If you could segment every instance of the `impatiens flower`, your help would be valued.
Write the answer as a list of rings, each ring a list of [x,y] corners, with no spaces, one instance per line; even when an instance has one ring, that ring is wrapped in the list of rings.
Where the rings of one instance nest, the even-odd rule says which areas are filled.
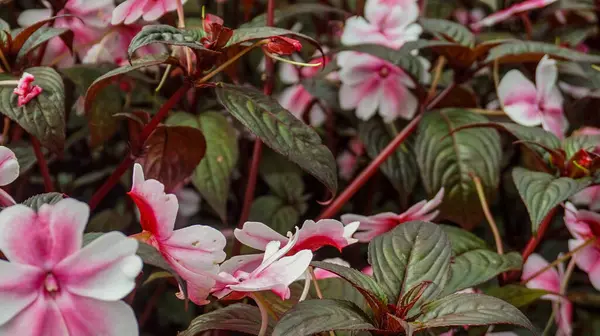
[[[306,249],[315,251],[327,245],[332,246],[341,251],[345,247],[358,241],[351,236],[358,230],[359,222],[348,223],[345,227],[341,222],[331,219],[324,219],[317,222],[310,220],[306,220],[297,234],[297,241],[294,247],[289,249],[289,254],[292,255],[298,251]],[[234,232],[235,237],[243,244],[256,249],[265,251],[270,241],[278,241],[282,243],[287,243],[288,239],[261,222],[246,222],[241,230],[237,228]]]
[[[568,244],[571,251],[577,248],[583,244],[588,240],[592,238],[600,239],[600,214],[594,212],[583,210],[578,210],[570,203],[566,203],[565,208],[565,223],[568,229],[575,239],[570,239]],[[575,260],[578,267],[588,274],[590,281],[595,288],[600,290],[600,243],[597,241],[592,244],[589,244],[578,251],[575,256]]]
[[[179,275],[187,282],[190,299],[197,304],[205,304],[207,295],[215,283],[214,279],[219,269],[218,264],[224,260],[226,256],[224,249],[226,240],[222,233],[210,226],[195,225],[174,231],[174,227],[179,205],[175,195],[165,193],[163,184],[156,180],[144,180],[143,170],[141,165],[135,163],[133,175],[133,185],[129,194],[136,204],[141,214],[141,224],[143,232],[136,235],[137,238],[156,248]]]
[[[416,23],[419,15],[419,9],[416,0],[371,0],[366,2],[365,9],[365,17],[354,16],[346,20],[344,31],[341,38],[342,44],[349,45],[356,45],[370,43],[383,45],[395,49],[399,49],[405,42],[417,40],[422,32],[421,26]]]
[[[9,184],[18,178],[20,169],[20,167],[14,152],[8,148],[4,146],[0,146],[0,186],[4,186]],[[16,204],[15,200],[5,191],[0,187],[0,206],[4,207]]]
[[[560,138],[564,138],[564,133],[568,127],[568,123],[563,112],[563,98],[556,85],[558,73],[555,59],[551,60],[547,55],[542,58],[537,67],[536,74],[536,84],[534,84],[521,73],[517,70],[510,70],[502,79],[498,88],[498,95],[505,113],[515,122],[525,126],[534,126],[541,125],[544,129],[553,133]]]
[[[280,36],[275,36],[268,39],[268,42],[261,47],[268,53],[284,56],[288,56],[302,49],[302,44],[297,40],[291,38]]]
[[[286,240],[284,248],[280,248],[282,241],[271,241],[267,243],[264,253],[260,254],[236,256],[224,262],[221,266],[220,279],[213,290],[213,294],[218,298],[226,297],[232,300],[240,299],[254,292],[271,290],[284,300],[290,297],[289,285],[298,279],[307,269],[312,259],[313,253],[309,250],[301,250],[294,254],[287,256],[296,246],[300,234],[296,233]]]
[[[559,0],[527,0],[515,4],[506,9],[498,11],[484,18],[480,21],[472,24],[471,29],[478,31],[485,27],[493,26],[498,23],[506,20],[518,14],[523,13],[528,11],[545,7]]]
[[[339,170],[339,176],[345,180],[349,180],[355,172],[357,167],[357,158],[364,153],[364,148],[361,142],[356,138],[350,141],[349,145],[349,149],[344,151],[337,157],[337,161]]]
[[[153,21],[158,19],[168,12],[175,11],[177,8],[178,1],[182,1],[182,5],[188,0],[126,0],[114,9],[111,22],[114,26],[123,23],[128,25],[133,23],[142,17],[146,21]]]
[[[478,22],[485,17],[485,12],[480,8],[476,8],[471,10],[463,8],[461,8],[454,11],[453,15],[460,24],[467,26],[472,23]]]
[[[391,230],[397,226],[403,223],[416,220],[427,221],[432,221],[438,215],[439,211],[435,210],[441,203],[444,196],[444,188],[441,188],[432,200],[428,201],[423,200],[417,203],[401,214],[397,214],[390,212],[383,213],[372,216],[365,216],[353,214],[347,214],[340,216],[343,223],[360,222],[359,232],[354,235],[361,242],[369,242],[374,238]]]
[[[573,304],[562,296],[547,294],[543,298],[554,301],[554,305],[558,305],[558,310],[555,318],[558,329],[557,336],[570,336],[572,333],[572,322]],[[564,272],[563,265],[559,264],[558,270],[552,267],[527,282],[526,287],[530,288],[547,290],[548,291],[559,294],[561,293],[561,283],[564,277]],[[523,266],[522,279],[524,280],[529,279],[534,275],[549,265],[549,264],[540,254],[532,253]]]
[[[315,278],[318,280],[323,279],[339,277],[338,275],[332,272],[319,268],[315,268],[314,271]],[[350,264],[346,261],[340,258],[331,258],[329,259],[325,259],[321,261],[346,267],[350,267]]]
[[[586,205],[593,211],[600,211],[600,185],[595,185],[597,186],[592,186],[585,189],[570,198],[572,202],[577,205]]]
[[[26,72],[24,72],[18,83],[16,88],[12,92],[18,96],[18,106],[21,107],[25,105],[34,98],[40,94],[44,90],[40,86],[36,85],[32,85],[33,81],[36,80],[34,76]]]
[[[119,232],[111,232],[103,235],[82,248],[83,233],[89,217],[89,207],[84,203],[71,199],[64,199],[53,205],[43,204],[37,212],[23,205],[14,205],[0,212],[0,249],[9,261],[0,260],[0,327],[0,335],[24,335],[35,336],[56,335],[67,336],[100,335],[116,336],[127,335],[138,335],[138,328],[133,310],[120,300],[134,289],[136,278],[142,268],[142,260],[135,254],[139,243]]]
[[[368,120],[378,112],[386,122],[390,122],[399,117],[409,120],[413,118],[417,110],[418,100],[409,89],[415,87],[413,80],[401,69],[388,62],[374,56],[348,51],[338,53],[337,60],[340,67],[339,76],[342,83],[339,93],[340,106],[345,110],[356,109],[356,116],[362,120]]]

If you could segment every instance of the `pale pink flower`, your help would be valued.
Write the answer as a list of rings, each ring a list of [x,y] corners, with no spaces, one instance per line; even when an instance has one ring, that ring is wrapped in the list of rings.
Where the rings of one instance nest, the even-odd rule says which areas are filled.
[[[481,21],[471,24],[471,29],[478,31],[485,27],[489,27],[522,13],[536,9],[539,9],[547,6],[557,1],[558,0],[527,0],[513,5],[503,10],[498,11],[482,19]]]
[[[373,276],[373,270],[372,266],[367,266],[361,270],[362,273],[368,275]]]
[[[43,90],[40,86],[31,84],[36,80],[34,76],[26,72],[24,72],[22,76],[19,80],[17,86],[12,92],[18,96],[18,106],[21,107],[25,105],[34,98],[40,94]]]
[[[567,202],[565,205],[565,214],[564,218],[566,226],[575,239],[570,239],[568,244],[571,251],[582,245],[589,239],[597,237],[600,232],[600,214],[590,211],[576,209],[574,205]],[[600,244],[596,242],[578,251],[575,258],[578,267],[587,273],[592,284],[596,289],[600,290]]]
[[[317,222],[310,220],[306,220],[297,234],[297,241],[294,247],[290,248],[289,253],[291,255],[301,250],[307,249],[313,251],[315,251],[327,245],[332,246],[341,251],[345,247],[358,241],[351,236],[358,230],[359,222],[353,222],[345,225],[336,220],[330,219],[324,219]],[[288,239],[261,222],[246,222],[241,230],[237,228],[234,232],[235,237],[243,244],[256,249],[264,251],[270,241],[278,241],[282,243],[287,243]]]
[[[332,272],[319,268],[314,268],[314,275],[317,280],[321,279],[334,278],[340,277],[338,275]],[[321,261],[325,262],[342,266],[346,267],[350,267],[350,264],[346,261],[340,258],[332,258],[328,259],[325,259]]]
[[[80,57],[84,57],[91,46],[99,41],[109,24],[111,14],[114,8],[114,4],[113,0],[67,0],[63,9],[55,15],[64,15],[69,14],[76,17],[69,17],[59,18],[54,21],[53,26],[59,28],[69,28],[74,34],[73,47],[78,53]],[[70,55],[68,48],[58,36],[49,41],[43,60],[43,64],[50,64],[55,61],[61,66],[69,66],[74,63],[73,59]],[[29,26],[37,22],[50,18],[52,14],[49,3],[45,1],[41,2],[48,8],[44,9],[32,9],[23,11],[18,19],[19,25],[23,27]]]
[[[133,310],[120,300],[135,288],[135,280],[142,268],[142,260],[135,254],[139,243],[117,231],[104,234],[82,248],[83,233],[89,217],[89,207],[84,203],[71,199],[64,199],[53,205],[43,204],[37,212],[23,205],[14,205],[0,212],[0,249],[9,261],[0,260],[0,331],[0,335],[29,335],[33,336],[54,335],[68,336],[97,335],[138,335],[137,323]]]
[[[555,294],[547,294],[541,298],[553,301],[555,305],[558,305],[558,311],[555,317],[556,322],[558,327],[557,336],[570,336],[572,333],[572,322],[573,306],[570,301],[559,295],[561,292],[561,283],[564,277],[564,269],[562,264],[558,264],[558,270],[553,267],[530,280],[526,283],[526,287],[530,288],[546,290]],[[536,273],[549,265],[549,264],[540,254],[532,253],[523,266],[522,280],[528,279]]]
[[[480,8],[470,9],[460,8],[455,10],[453,14],[457,21],[463,25],[467,26],[471,24],[479,21],[485,17],[485,12]]]
[[[19,175],[20,167],[14,152],[8,148],[4,146],[0,146],[0,186],[4,186],[9,184],[16,180]],[[0,206],[4,207],[9,206],[16,204],[15,200],[5,191],[0,187]]]
[[[421,26],[415,22],[419,15],[419,9],[416,1],[412,0],[391,1],[389,0],[371,0],[366,2],[365,9],[365,17],[354,16],[346,20],[344,31],[341,38],[341,42],[346,45],[373,44],[378,44],[397,49],[407,42],[417,40],[422,32]]]
[[[564,133],[568,127],[568,122],[563,112],[563,98],[556,84],[558,73],[555,59],[551,60],[547,55],[542,58],[537,67],[536,74],[536,84],[534,84],[528,79],[518,70],[510,70],[502,79],[498,88],[498,95],[505,113],[514,121],[519,124],[526,126],[536,126],[541,125],[544,129],[553,133],[560,138],[564,138]]]
[[[195,225],[174,231],[174,226],[179,206],[177,198],[172,194],[166,194],[162,183],[153,179],[145,180],[141,164],[135,164],[133,175],[133,185],[129,194],[136,204],[140,212],[143,232],[136,235],[137,238],[156,248],[171,266],[187,282],[189,298],[196,304],[204,304],[208,302],[206,298],[214,284],[219,268],[218,264],[224,260],[226,255],[223,250],[227,241],[221,232],[209,226]]]
[[[359,232],[354,235],[361,242],[369,242],[374,238],[391,230],[397,226],[403,223],[416,220],[427,221],[431,221],[437,217],[439,211],[434,209],[440,205],[444,196],[444,188],[441,188],[432,200],[428,201],[424,200],[417,203],[401,214],[397,214],[390,212],[383,213],[371,216],[365,216],[353,214],[347,214],[340,216],[343,223],[360,222]]]
[[[235,300],[240,299],[254,292],[270,290],[278,295],[284,300],[290,297],[289,285],[301,277],[308,267],[312,259],[313,253],[309,250],[301,250],[292,255],[288,255],[296,245],[300,235],[296,233],[287,240],[284,247],[280,248],[282,241],[270,241],[266,246],[264,253],[259,254],[236,256],[224,262],[221,266],[220,278],[211,292],[219,299],[227,296],[227,299]]]
[[[600,211],[600,185],[597,185],[586,188],[580,192],[570,198],[572,202],[577,205],[585,205],[589,207],[593,211]]]
[[[357,168],[357,158],[364,153],[364,148],[362,144],[357,137],[349,141],[349,149],[344,151],[337,157],[337,161],[339,169],[339,175],[342,179],[346,180],[350,180]]]
[[[111,23],[115,25],[123,23],[127,25],[134,23],[140,18],[142,18],[146,21],[153,21],[158,19],[168,12],[175,11],[177,8],[177,2],[180,0],[126,0],[115,8],[112,15]],[[183,4],[188,0],[181,0]]]
[[[342,83],[339,93],[340,106],[345,110],[356,109],[356,116],[362,120],[369,120],[378,112],[387,124],[399,117],[409,120],[413,118],[417,110],[418,100],[408,88],[415,88],[415,83],[403,70],[386,61],[370,55],[348,51],[338,53],[337,60],[340,67],[339,76]]]

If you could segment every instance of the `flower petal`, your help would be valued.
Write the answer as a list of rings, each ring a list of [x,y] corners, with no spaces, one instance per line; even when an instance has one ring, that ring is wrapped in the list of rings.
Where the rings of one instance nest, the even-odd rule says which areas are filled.
[[[560,109],[553,109],[544,108],[542,115],[542,125],[544,129],[556,135],[558,138],[563,139],[564,135],[568,128],[568,122],[565,116],[561,107]]]
[[[114,10],[112,14],[111,25],[117,25],[123,23],[127,25],[133,23],[139,19],[143,15],[145,6],[149,0],[128,0],[118,5]]]
[[[29,9],[22,12],[17,19],[17,23],[22,27],[27,27],[32,25],[38,22],[48,19],[52,16],[52,10],[48,8],[46,9]]]
[[[235,228],[234,234],[237,240],[243,244],[258,250],[265,251],[267,244],[271,241],[279,241],[283,243],[287,242],[288,239],[261,222],[245,222],[241,230]]]
[[[15,263],[10,263],[0,259],[0,325],[4,324],[26,308],[37,298],[40,292],[40,288],[44,279],[45,273],[42,269],[26,265]]]
[[[600,263],[600,250],[596,245],[591,245],[583,248],[576,253],[575,261],[578,267],[584,271],[589,273],[596,264]],[[585,243],[585,240],[572,239],[568,241],[569,250],[571,251],[575,249]]]
[[[558,272],[555,268],[551,268],[527,282],[526,287],[531,288],[542,289],[556,293],[560,293],[560,281]],[[530,255],[523,267],[522,279],[528,279],[536,273],[550,264],[538,254],[535,253]]]
[[[371,79],[360,85],[360,90],[361,98],[359,102],[355,112],[358,118],[364,121],[368,120],[373,117],[378,109],[380,104],[383,99],[383,89],[382,84],[379,78],[371,78]]]
[[[589,187],[578,193],[571,198],[572,202],[578,205],[587,205],[591,210],[596,212],[600,211],[600,185],[596,185],[598,186],[593,186]]]
[[[8,207],[17,204],[16,202],[7,192],[0,188],[0,206],[3,207]]]
[[[596,290],[600,290],[600,262],[596,262],[590,270],[589,269],[588,275],[591,283]]]
[[[542,101],[546,99],[550,94],[556,86],[558,76],[558,72],[555,59],[550,59],[548,55],[545,55],[538,64],[536,71],[536,75],[537,97],[538,101]]]
[[[18,178],[19,174],[19,164],[17,160],[16,156],[13,151],[8,148],[4,146],[0,146],[0,187],[11,183]]]
[[[146,5],[144,9],[144,14],[143,16],[144,20],[149,22],[154,21],[158,19],[168,12],[176,10],[177,6],[177,0],[156,0],[152,1],[149,1]],[[182,3],[186,3],[183,0]]]
[[[298,232],[299,237],[297,242],[293,248],[287,254],[293,254],[301,250],[308,250],[315,251],[327,245],[332,246],[341,251],[345,247],[357,241],[349,237],[346,237],[349,232],[346,232],[344,225],[342,222],[332,219],[324,219],[317,222],[311,220],[307,220],[303,223],[302,227]],[[360,223],[354,222],[355,223],[348,224],[352,235]]]
[[[209,226],[198,225],[195,225],[174,231],[172,236],[167,240],[160,242],[161,251],[176,260],[178,265],[184,267],[192,272],[196,271],[201,272],[212,272],[216,274],[218,270],[218,264],[222,262],[226,256],[224,250],[226,243],[226,239],[221,232]]]
[[[60,336],[71,335],[66,325],[62,315],[55,301],[48,296],[44,295],[39,295],[36,300],[20,313],[7,323],[0,325],[0,335],[16,335],[39,336]]]
[[[54,273],[58,280],[70,293],[95,299],[109,301],[119,300],[127,295],[135,286],[135,279],[141,270],[143,265],[141,258],[135,254],[139,243],[135,239],[129,238],[119,232],[110,232],[101,236],[79,251],[65,259],[56,266]]]

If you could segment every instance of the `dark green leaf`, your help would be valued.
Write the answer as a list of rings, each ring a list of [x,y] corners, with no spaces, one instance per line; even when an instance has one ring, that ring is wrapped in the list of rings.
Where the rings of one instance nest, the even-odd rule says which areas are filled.
[[[64,199],[64,194],[55,192],[51,192],[49,193],[39,194],[31,197],[22,202],[22,204],[28,206],[36,211],[44,204],[51,204],[49,205],[55,204]]]
[[[424,30],[434,34],[440,34],[452,41],[468,47],[473,47],[475,43],[475,37],[468,28],[458,23],[451,21],[440,19],[420,18],[418,22],[422,26]]]
[[[290,204],[303,202],[304,187],[304,183],[302,178],[301,171],[298,166],[292,163],[276,152],[269,150],[263,150],[259,171],[262,178],[269,186],[272,192]]]
[[[299,15],[308,14],[316,14],[320,15],[324,13],[333,13],[341,15],[350,15],[346,11],[334,7],[316,3],[301,3],[297,4],[293,4],[274,11],[274,25],[277,25],[289,19],[297,19]],[[255,17],[249,22],[245,23],[240,26],[242,28],[259,27],[266,26],[266,14],[262,14]]]
[[[239,332],[255,335],[258,335],[261,327],[261,315],[259,309],[251,305],[241,303],[237,303],[199,316],[194,319],[186,330],[179,333],[180,336],[194,336],[210,330],[223,330]],[[270,319],[266,335],[270,335],[273,327]]]
[[[437,225],[429,222],[411,221],[398,226],[391,231],[375,238],[369,243],[368,252],[368,261],[372,266],[376,282],[384,289],[390,302],[395,303],[413,287],[425,281],[430,281],[434,284],[425,291],[419,301],[415,306],[416,310],[422,303],[436,298],[449,280],[450,270],[451,247],[447,237],[443,230]]]
[[[246,28],[240,28],[233,31],[233,34],[227,43],[225,47],[229,47],[235,45],[245,42],[263,39],[275,36],[289,35],[296,38],[301,38],[306,40],[312,44],[320,48],[320,46],[318,42],[312,38],[304,34],[281,28],[271,27],[248,27]]]
[[[183,30],[167,25],[149,25],[144,27],[132,40],[129,45],[128,52],[130,59],[137,50],[145,46],[156,43],[176,46],[187,47],[207,53],[213,54],[217,54],[217,52],[207,49],[200,41],[200,39],[197,33],[191,30]]]
[[[140,242],[138,247],[137,254],[143,261],[146,264],[154,266],[162,269],[169,272],[174,276],[178,283],[185,297],[187,298],[187,285],[185,281],[181,278],[177,272],[175,272],[163,257],[159,251],[152,246],[145,243]]]
[[[104,234],[103,232],[88,232],[83,235],[82,243],[82,247],[87,245],[98,238]]]
[[[446,194],[440,207],[442,217],[449,219],[468,229],[475,227],[484,217],[481,207],[472,205],[480,203],[471,176],[477,175],[481,180],[485,192],[488,199],[493,199],[499,181],[501,152],[500,138],[497,132],[483,129],[469,129],[456,132],[451,132],[462,126],[474,123],[488,121],[485,117],[460,109],[445,109],[428,113],[420,123],[415,148],[422,178],[425,188],[430,195],[434,195],[444,186]]]
[[[561,60],[567,60],[581,62],[600,63],[600,56],[591,54],[587,54],[570,49],[547,43],[531,41],[522,41],[514,40],[508,43],[504,43],[491,49],[487,57],[483,62],[488,63],[498,60],[501,63],[512,63],[539,62],[544,55],[548,55]]]
[[[272,336],[307,336],[326,331],[335,330],[375,330],[375,328],[367,315],[362,311],[355,304],[348,301],[327,299],[320,300],[307,300],[299,303],[286,313],[282,317],[274,328]]]
[[[580,134],[578,135],[573,135],[565,139],[562,146],[565,151],[567,158],[571,158],[575,153],[582,149],[591,152],[593,152],[596,147],[600,145],[600,135],[588,135]]]
[[[3,43],[7,41],[7,38],[10,34],[10,25],[5,21],[1,19],[0,20],[0,42]]]
[[[402,144],[380,167],[381,170],[401,196],[403,200],[406,200],[413,190],[416,185],[418,178],[418,169],[414,152],[410,145]],[[388,130],[383,122],[380,118],[372,118],[368,121],[359,123],[358,134],[361,141],[365,146],[368,154],[371,159],[377,157],[384,148],[392,141],[393,137]]]
[[[11,119],[15,121],[29,133],[39,139],[44,146],[56,152],[62,152],[65,141],[65,107],[64,102],[65,96],[63,80],[59,74],[53,69],[49,67],[35,67],[24,70],[33,75],[36,80],[31,84],[40,86],[43,90],[39,95],[22,107],[18,107],[17,102],[18,96],[12,92],[15,87],[0,86],[0,111]]]
[[[133,219],[132,213],[121,214],[120,212],[113,209],[105,209],[92,217],[86,227],[86,231],[93,232],[103,232],[118,231],[122,231],[129,226]]]
[[[576,180],[566,177],[556,178],[555,176],[541,172],[535,172],[519,167],[515,167],[512,172],[513,179],[519,193],[528,211],[532,225],[532,232],[535,233],[543,220],[550,210],[578,192],[591,184],[591,178],[584,178]]]
[[[545,290],[528,288],[524,286],[518,285],[509,284],[502,287],[498,287],[488,288],[483,291],[487,295],[495,297],[505,301],[518,308],[526,306],[536,301],[545,295],[551,293]]]
[[[256,221],[264,223],[276,231],[284,235],[289,231],[293,229],[300,219],[300,212],[292,205],[286,204],[286,202],[277,196],[268,195],[264,196],[261,196],[255,199],[252,205],[249,216],[249,220]]]
[[[219,101],[230,113],[255,134],[267,145],[293,162],[318,179],[328,187],[332,194],[336,194],[337,188],[336,161],[327,147],[323,145],[320,137],[315,131],[279,105],[276,100],[265,95],[256,89],[225,84],[220,84],[216,89],[217,97]]]
[[[454,226],[446,225],[439,225],[444,231],[447,235],[449,240],[452,247],[452,251],[454,255],[460,255],[466,252],[479,249],[484,249],[488,248],[488,247],[484,240],[483,240],[472,233]]]
[[[33,33],[25,42],[25,43],[19,51],[17,55],[17,62],[21,61],[21,60],[31,52],[44,43],[53,38],[62,35],[66,39],[72,41],[73,37],[73,33],[70,29],[66,28],[42,27]]]

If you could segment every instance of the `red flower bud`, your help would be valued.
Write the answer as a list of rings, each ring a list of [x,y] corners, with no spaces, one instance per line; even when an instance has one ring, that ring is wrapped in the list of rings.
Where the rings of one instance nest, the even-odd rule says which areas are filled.
[[[269,37],[269,42],[262,47],[266,52],[277,55],[282,55],[287,56],[297,51],[301,51],[302,45],[298,40],[280,36],[275,36],[270,38]]]

